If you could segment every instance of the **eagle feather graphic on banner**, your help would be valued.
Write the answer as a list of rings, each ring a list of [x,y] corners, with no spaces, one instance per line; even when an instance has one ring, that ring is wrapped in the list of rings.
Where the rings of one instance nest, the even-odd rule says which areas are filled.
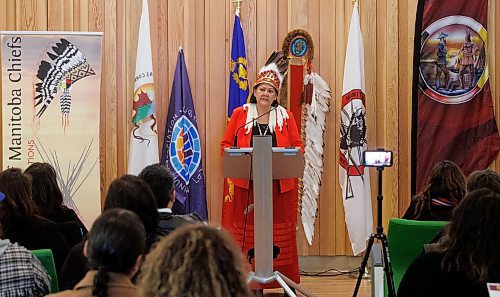
[[[52,61],[41,60],[36,77],[41,81],[35,84],[35,88],[36,96],[34,97],[35,115],[34,121],[35,125],[35,131],[39,129],[40,119],[54,98],[59,88],[61,92],[60,101],[60,107],[62,118],[62,125],[65,131],[69,123],[69,115],[71,108],[71,90],[74,83],[81,79],[91,75],[95,75],[95,73],[88,63],[84,54],[74,45],[66,39],[62,38],[52,48],[54,53],[47,51],[47,54]]]
[[[289,108],[296,116],[297,126],[301,128],[302,136],[305,146],[305,152],[304,156],[305,162],[303,177],[301,181],[300,198],[301,218],[304,231],[309,244],[312,245],[314,233],[314,226],[318,209],[318,199],[321,186],[323,167],[323,155],[326,115],[329,111],[331,92],[327,83],[316,73],[312,71],[312,63],[314,52],[314,48],[311,36],[306,30],[297,29],[288,33],[282,45],[282,50],[289,60],[288,79],[289,88],[285,86],[283,90],[289,90],[289,93],[282,92],[281,99],[283,103],[289,97]]]

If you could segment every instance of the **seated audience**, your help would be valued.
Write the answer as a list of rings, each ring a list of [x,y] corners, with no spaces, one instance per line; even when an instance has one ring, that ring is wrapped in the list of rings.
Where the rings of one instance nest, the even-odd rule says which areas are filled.
[[[69,208],[63,204],[63,196],[57,182],[57,176],[55,170],[50,164],[37,162],[30,165],[23,173],[30,175],[32,180],[32,198],[38,209],[41,216],[57,223],[59,228],[65,236],[68,243],[72,246],[83,240],[83,236],[88,232],[86,228],[73,209]]]
[[[486,286],[487,282],[500,282],[500,231],[500,195],[488,189],[482,189],[469,192],[453,212],[450,223],[445,227],[443,236],[433,250],[418,257],[410,266],[406,272],[400,284],[398,292],[398,297],[424,296],[435,297],[450,296],[458,297],[463,296],[488,297],[488,292]]]
[[[40,262],[30,251],[16,243],[12,243],[7,239],[3,239],[2,226],[0,222],[0,296],[44,296],[49,293],[50,287],[50,278]],[[0,192],[0,205],[5,198],[4,194]]]
[[[485,169],[487,170],[482,170],[476,171],[470,174],[467,180],[466,186],[467,192],[471,192],[482,188],[486,188],[490,189],[499,194],[500,194],[500,176],[495,172],[491,170]],[[432,250],[435,244],[438,242],[442,235],[442,230],[440,230],[433,239],[428,245],[424,245],[424,251]]]
[[[129,210],[135,213],[141,219],[146,231],[146,240],[145,244],[147,252],[153,243],[157,240],[156,234],[158,226],[159,215],[154,197],[148,185],[140,177],[129,175],[125,175],[114,180],[109,187],[103,209],[105,211],[116,208],[121,208]],[[59,277],[61,289],[71,289],[85,274],[88,270],[86,257],[83,254],[83,243],[79,243],[72,248],[63,266],[61,276]]]
[[[94,223],[89,233],[84,248],[84,252],[87,257],[91,269],[79,283],[73,289],[48,296],[54,297],[75,296],[87,297],[94,296],[124,297],[131,296],[137,296],[137,287],[130,281],[137,272],[141,263],[142,256],[145,251],[145,230],[138,216],[130,211],[122,209],[113,209],[105,211]]]
[[[0,192],[5,193],[5,198],[0,205],[0,221],[3,227],[4,237],[12,242],[16,242],[21,245],[30,250],[39,249],[51,249],[54,255],[56,269],[58,274],[70,248],[64,236],[55,223],[40,216],[36,207],[31,198],[31,184],[29,176],[23,174],[21,170],[16,168],[10,168],[0,173]]]
[[[241,250],[226,232],[200,223],[185,225],[175,230],[168,236],[162,239],[146,258],[141,270],[140,280],[139,284],[142,296],[160,296],[164,297],[177,296],[189,296],[193,297],[210,296],[216,297],[239,296],[243,297],[250,296],[246,281],[247,271]]]
[[[155,197],[160,218],[158,226],[158,236],[162,237],[167,235],[172,232],[175,228],[187,223],[194,223],[202,221],[200,217],[195,213],[183,215],[174,214],[172,211],[172,207],[175,201],[175,193],[173,185],[174,181],[173,175],[165,165],[159,164],[154,164],[146,167],[137,175],[144,180],[150,187]]]
[[[487,188],[499,194],[500,194],[500,176],[497,172],[487,169],[485,170],[475,171],[468,176],[466,187],[468,192],[471,192],[475,190],[483,188]]]
[[[405,219],[427,221],[448,221],[451,215],[451,211],[462,199],[465,194],[465,179],[463,174],[459,167],[454,163],[450,161],[443,161],[436,164],[432,169],[427,180],[427,182],[423,192],[412,198],[410,205],[402,218]]]

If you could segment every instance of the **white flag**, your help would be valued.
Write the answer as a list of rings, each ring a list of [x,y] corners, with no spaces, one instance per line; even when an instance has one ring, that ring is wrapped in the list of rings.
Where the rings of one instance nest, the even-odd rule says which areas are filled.
[[[366,249],[366,242],[373,230],[370,184],[368,168],[363,166],[363,152],[367,149],[366,132],[365,86],[364,69],[364,52],[360,26],[360,22],[357,3],[355,3],[353,11],[349,31],[344,70],[341,110],[340,152],[339,181],[342,189],[342,193],[346,223],[354,255],[357,255]]]
[[[134,127],[131,133],[129,158],[128,173],[136,175],[145,167],[150,164],[159,163],[158,139],[156,129],[155,106],[155,101],[152,60],[150,36],[149,16],[147,0],[143,0],[138,39],[134,88],[133,109],[133,117],[132,122]]]

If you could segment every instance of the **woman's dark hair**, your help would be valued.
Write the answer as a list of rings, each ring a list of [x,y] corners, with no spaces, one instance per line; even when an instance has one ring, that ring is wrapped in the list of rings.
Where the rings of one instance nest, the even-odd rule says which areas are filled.
[[[247,271],[241,250],[226,232],[201,223],[199,224],[187,224],[175,230],[168,236],[163,238],[148,255],[141,269],[140,282],[143,296],[160,296],[164,297],[175,296],[186,296],[199,297],[203,296],[224,297],[243,297],[250,296],[246,282]]]
[[[114,180],[109,187],[104,205],[103,210],[108,210],[114,208],[121,208],[129,210],[135,213],[141,220],[146,231],[147,241],[147,249],[155,240],[159,220],[159,216],[154,196],[151,190],[144,180],[136,176],[130,175],[125,175]]]
[[[424,207],[426,207],[432,198],[433,193],[449,199],[456,204],[457,204],[461,201],[465,194],[465,178],[460,168],[452,161],[445,160],[434,165],[427,179],[423,192],[417,195],[417,203],[415,209],[415,217],[418,218]]]
[[[30,175],[32,180],[32,198],[42,216],[48,218],[63,206],[63,196],[57,182],[57,176],[53,167],[47,163],[37,163],[39,162],[31,164],[28,168],[25,169],[24,173]]]
[[[4,200],[0,204],[0,219],[4,228],[7,228],[13,221],[32,217],[38,215],[38,212],[36,206],[31,199],[31,184],[30,177],[22,173],[21,169],[15,168],[10,168],[0,173],[0,192],[4,192],[5,196]]]
[[[475,171],[470,174],[467,180],[467,191],[470,192],[479,189],[483,188],[487,188],[499,194],[500,194],[500,177],[498,173],[491,170],[488,169],[484,170]]]
[[[145,251],[145,230],[143,225],[138,216],[129,210],[119,209],[112,209],[104,212],[94,223],[88,235],[87,246],[88,261],[91,269],[98,271],[94,278],[92,296],[102,297],[107,296],[107,285],[109,278],[107,272],[126,274],[130,273],[134,267],[139,256],[143,255]]]
[[[138,176],[146,182],[149,186],[154,194],[157,205],[160,209],[166,207],[170,200],[170,196],[174,189],[174,178],[172,174],[169,170],[167,166],[162,164],[154,164],[147,166],[140,172]]]
[[[453,211],[450,222],[445,228],[443,236],[438,244],[438,251],[444,252],[444,256],[441,264],[443,271],[461,272],[471,280],[477,283],[482,283],[494,276],[500,266],[500,227],[500,194],[496,193],[489,189],[480,189],[468,193],[466,196]]]

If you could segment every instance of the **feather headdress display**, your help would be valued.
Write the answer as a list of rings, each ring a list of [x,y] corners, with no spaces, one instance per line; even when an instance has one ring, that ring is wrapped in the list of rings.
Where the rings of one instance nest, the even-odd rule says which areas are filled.
[[[311,36],[306,30],[298,29],[288,33],[282,45],[282,50],[289,60],[289,64],[288,94],[282,93],[282,97],[289,97],[289,108],[296,114],[302,115],[296,118],[298,127],[301,127],[302,137],[304,141],[305,149],[304,157],[305,161],[303,177],[300,183],[301,189],[299,193],[302,225],[308,242],[311,246],[314,234],[314,226],[318,210],[318,201],[321,184],[323,168],[323,155],[326,115],[329,111],[331,92],[327,83],[316,73],[312,71],[312,63],[314,48]]]
[[[88,63],[84,54],[73,44],[63,38],[52,47],[53,53],[48,51],[47,54],[51,60],[49,61],[42,60],[38,68],[37,77],[40,82],[35,84],[35,89],[36,95],[34,98],[36,130],[39,124],[39,120],[42,116],[54,98],[59,88],[61,92],[60,101],[60,107],[62,118],[62,125],[65,130],[68,125],[72,99],[70,91],[76,81],[91,75],[95,75],[95,73]]]

